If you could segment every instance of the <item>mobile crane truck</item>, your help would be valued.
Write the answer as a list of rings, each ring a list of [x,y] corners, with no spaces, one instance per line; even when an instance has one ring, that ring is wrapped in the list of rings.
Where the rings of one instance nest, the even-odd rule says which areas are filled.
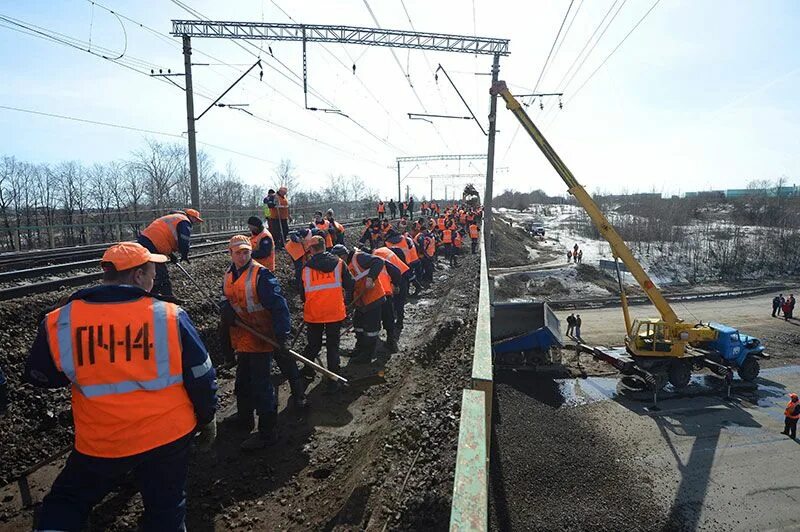
[[[712,322],[692,324],[680,319],[617,232],[594,201],[560,158],[507,87],[505,81],[497,81],[491,88],[492,95],[499,95],[566,184],[569,192],[581,204],[600,233],[610,245],[615,262],[623,262],[660,314],[660,318],[636,319],[632,323],[618,265],[617,274],[626,332],[623,348],[593,347],[581,344],[577,348],[592,352],[595,357],[612,365],[625,375],[639,375],[654,390],[660,390],[669,382],[676,390],[688,386],[693,370],[707,368],[730,381],[734,368],[743,380],[752,382],[757,378],[760,368],[758,357],[767,357],[760,339],[740,334],[736,329]]]

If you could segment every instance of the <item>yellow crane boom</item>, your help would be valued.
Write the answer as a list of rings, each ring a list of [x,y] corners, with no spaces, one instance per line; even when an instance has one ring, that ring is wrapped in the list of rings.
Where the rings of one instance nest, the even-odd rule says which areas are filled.
[[[513,113],[522,126],[539,148],[568,187],[568,192],[573,195],[585,210],[601,234],[610,245],[613,255],[624,263],[660,314],[662,320],[667,324],[672,325],[681,321],[662,294],[636,259],[623,240],[582,185],[576,179],[570,170],[553,149],[516,99],[508,89],[505,81],[498,81],[491,87],[491,93],[500,96],[505,100],[507,108]]]

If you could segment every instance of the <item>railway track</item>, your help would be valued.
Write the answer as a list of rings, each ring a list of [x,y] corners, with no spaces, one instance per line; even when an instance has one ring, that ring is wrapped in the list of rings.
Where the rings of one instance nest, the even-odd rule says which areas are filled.
[[[697,293],[689,292],[683,293],[663,294],[669,302],[679,302],[696,301],[719,298],[720,299],[752,296],[767,293],[772,293],[778,290],[785,290],[785,287],[770,286],[752,288],[723,290],[703,293]],[[559,300],[547,301],[548,305],[555,310],[574,310],[610,307],[621,305],[619,297],[611,297],[607,298],[594,298]],[[636,296],[628,296],[627,300],[630,305],[650,304],[647,296]]]

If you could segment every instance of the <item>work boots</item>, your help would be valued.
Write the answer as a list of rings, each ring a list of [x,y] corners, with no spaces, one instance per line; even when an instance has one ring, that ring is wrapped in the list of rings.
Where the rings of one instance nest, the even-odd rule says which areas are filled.
[[[399,347],[396,338],[392,336],[387,338],[386,342],[384,344],[387,350],[390,354],[399,352]]]
[[[277,443],[278,439],[276,427],[277,423],[277,412],[271,412],[259,416],[258,425],[258,431],[254,433],[240,445],[241,450],[246,451],[253,451],[263,449]]]

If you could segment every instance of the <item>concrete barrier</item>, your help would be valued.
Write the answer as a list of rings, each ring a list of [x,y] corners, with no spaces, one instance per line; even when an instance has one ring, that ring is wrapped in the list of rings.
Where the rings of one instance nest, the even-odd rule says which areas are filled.
[[[488,264],[484,246],[481,246],[480,286],[471,380],[471,388],[463,391],[459,430],[459,435],[450,524],[450,531],[488,531],[488,494],[489,452],[491,444],[491,420],[493,389],[493,378],[491,332],[491,303],[488,274]]]

